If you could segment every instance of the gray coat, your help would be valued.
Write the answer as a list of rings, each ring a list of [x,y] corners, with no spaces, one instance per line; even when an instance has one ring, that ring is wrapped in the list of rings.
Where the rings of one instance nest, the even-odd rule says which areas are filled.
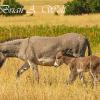
[[[18,71],[17,75],[19,75],[29,68],[30,66],[38,73],[37,65],[47,65],[49,66],[54,65],[55,58],[58,51],[65,50],[65,52],[76,57],[83,56],[85,56],[85,52],[87,47],[88,47],[88,55],[90,55],[92,54],[89,42],[87,38],[82,35],[75,33],[68,33],[63,35],[55,37],[45,37],[37,36],[33,36],[29,38],[22,39],[18,39],[10,41],[5,41],[7,42],[0,43],[0,51],[4,56],[4,58],[11,57],[16,57],[21,59],[26,62],[22,65],[22,66]],[[5,62],[5,59],[4,60]],[[3,64],[3,61],[2,62]],[[37,76],[38,78],[38,75]]]

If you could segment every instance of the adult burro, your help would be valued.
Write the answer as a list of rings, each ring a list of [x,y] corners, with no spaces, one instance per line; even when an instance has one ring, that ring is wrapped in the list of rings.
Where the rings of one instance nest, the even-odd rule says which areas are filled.
[[[33,36],[29,38],[22,39],[18,39],[10,41],[7,41],[0,43],[0,50],[1,54],[0,55],[3,57],[0,57],[1,63],[0,62],[1,66],[0,64],[1,67],[5,60],[5,59],[9,57],[16,57],[21,59],[25,62],[19,70],[18,69],[17,76],[19,76],[24,72],[31,67],[31,68],[34,72],[35,78],[39,83],[39,76],[38,69],[37,65],[51,66],[55,64],[54,63],[56,56],[57,52],[61,51],[62,50],[66,50],[65,52],[70,54],[76,57],[83,56],[85,56],[85,52],[87,47],[88,47],[88,55],[91,55],[91,50],[89,42],[87,38],[79,34],[75,33],[69,33],[55,37],[49,37]]]

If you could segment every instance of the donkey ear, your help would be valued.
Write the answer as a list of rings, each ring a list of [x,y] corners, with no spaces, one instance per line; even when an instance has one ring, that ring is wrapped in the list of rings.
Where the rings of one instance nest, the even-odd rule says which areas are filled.
[[[65,56],[66,56],[66,51],[64,50],[62,50],[62,55]]]

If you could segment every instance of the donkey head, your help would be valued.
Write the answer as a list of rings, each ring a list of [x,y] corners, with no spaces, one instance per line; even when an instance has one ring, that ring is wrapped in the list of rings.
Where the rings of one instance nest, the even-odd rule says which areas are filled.
[[[0,69],[2,67],[3,63],[4,63],[6,58],[4,54],[1,52],[0,53]]]
[[[56,60],[55,58],[54,66],[57,67],[64,63],[64,58],[66,57],[68,61],[69,59],[69,57],[74,57],[72,53],[71,54],[71,49],[68,49],[60,51],[56,54]]]
[[[56,58],[54,64],[55,67],[57,67],[61,65],[62,63],[63,65],[63,55],[64,57],[63,51],[61,51],[56,54]]]

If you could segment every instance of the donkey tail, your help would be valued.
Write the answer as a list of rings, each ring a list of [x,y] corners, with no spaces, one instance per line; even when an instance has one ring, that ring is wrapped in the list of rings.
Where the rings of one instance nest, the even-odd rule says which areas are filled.
[[[92,55],[92,52],[90,44],[88,40],[89,39],[86,39],[87,43],[88,51],[88,56]]]

